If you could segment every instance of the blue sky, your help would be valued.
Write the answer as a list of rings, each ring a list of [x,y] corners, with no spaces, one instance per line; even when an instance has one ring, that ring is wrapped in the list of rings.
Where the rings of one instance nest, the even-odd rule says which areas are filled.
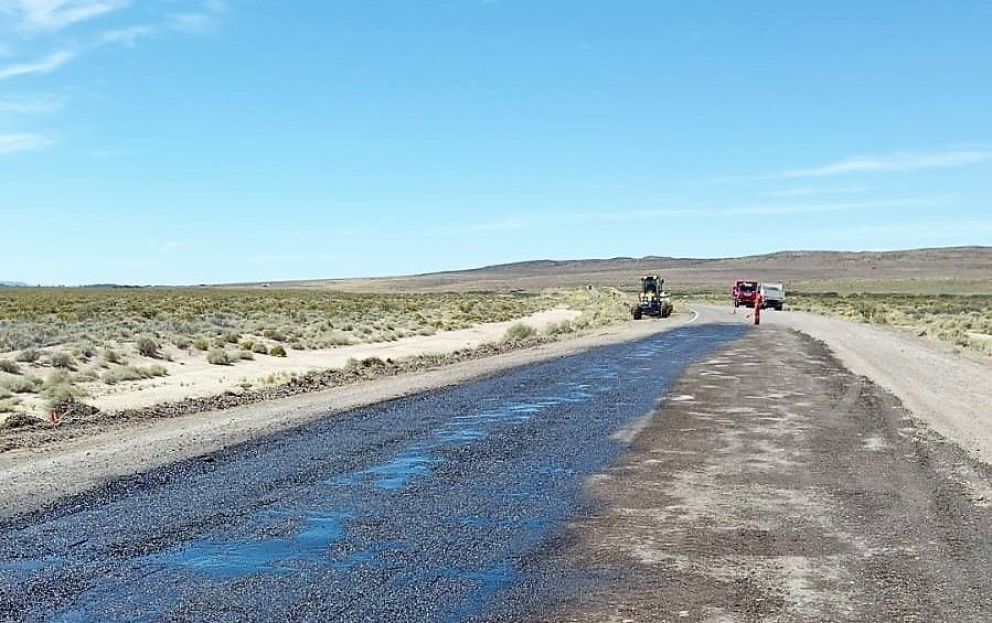
[[[110,282],[171,284],[414,273],[531,259],[660,255],[716,257],[790,249],[888,249],[992,242],[992,2],[855,1],[467,0],[0,0],[0,278],[48,284]]]

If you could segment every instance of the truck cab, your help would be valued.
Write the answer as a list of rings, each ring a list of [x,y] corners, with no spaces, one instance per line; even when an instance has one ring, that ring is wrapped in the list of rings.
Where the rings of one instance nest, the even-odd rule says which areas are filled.
[[[759,290],[763,299],[763,307],[768,308],[770,307],[781,312],[784,306],[785,294],[785,289],[783,284],[779,283],[761,283]]]
[[[754,307],[756,298],[759,291],[759,283],[755,281],[743,280],[737,280],[731,291],[734,307],[738,307],[742,306],[749,307]]]

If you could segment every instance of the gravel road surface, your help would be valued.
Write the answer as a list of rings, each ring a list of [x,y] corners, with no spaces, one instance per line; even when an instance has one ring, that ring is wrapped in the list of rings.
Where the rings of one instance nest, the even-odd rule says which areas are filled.
[[[986,623],[992,620],[992,517],[988,489],[990,474],[961,448],[937,439],[881,388],[845,369],[819,342],[782,326],[764,325],[718,354],[689,368],[630,447],[608,471],[590,481],[589,496],[600,505],[574,519],[563,544],[543,564],[591,580],[563,592],[533,618],[551,621],[754,622],[943,622]]]
[[[868,377],[895,396],[917,417],[940,434],[966,449],[973,457],[992,466],[992,361],[981,355],[971,357],[953,352],[953,345],[919,338],[889,328],[856,323],[826,316],[797,312],[778,313],[767,312],[763,317],[767,324],[786,326],[798,330],[826,343],[843,364],[854,373]]]
[[[562,580],[542,563],[568,518],[582,513],[584,481],[613,463],[684,368],[747,333],[745,326],[700,325],[518,369],[491,379],[345,413],[286,433],[111,483],[51,509],[7,520],[0,527],[0,620],[76,623],[132,621],[410,621],[512,620],[534,610]]]

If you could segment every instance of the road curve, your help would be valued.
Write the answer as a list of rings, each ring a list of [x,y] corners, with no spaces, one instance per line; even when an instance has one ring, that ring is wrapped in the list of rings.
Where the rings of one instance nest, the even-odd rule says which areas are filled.
[[[72,623],[135,621],[505,621],[532,609],[558,580],[547,569],[548,547],[581,505],[583,482],[615,460],[632,438],[629,434],[687,366],[747,332],[745,326],[697,324],[631,343],[619,344],[519,369],[482,381],[358,410],[200,459],[180,463],[112,484],[43,512],[0,523],[0,621],[46,621]]]

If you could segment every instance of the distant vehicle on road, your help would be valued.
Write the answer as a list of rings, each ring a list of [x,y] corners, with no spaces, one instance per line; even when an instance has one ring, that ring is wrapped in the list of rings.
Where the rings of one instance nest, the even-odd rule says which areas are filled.
[[[663,318],[669,317],[673,310],[673,305],[670,297],[664,289],[664,280],[655,275],[642,277],[641,282],[641,290],[637,303],[630,308],[633,319],[639,320],[645,315]]]
[[[750,307],[754,307],[756,297],[759,290],[759,284],[757,281],[737,280],[731,291],[733,302],[735,308],[741,306]]]
[[[763,302],[763,308],[773,308],[778,311],[782,311],[785,300],[785,289],[783,284],[779,283],[761,283],[759,289]]]

